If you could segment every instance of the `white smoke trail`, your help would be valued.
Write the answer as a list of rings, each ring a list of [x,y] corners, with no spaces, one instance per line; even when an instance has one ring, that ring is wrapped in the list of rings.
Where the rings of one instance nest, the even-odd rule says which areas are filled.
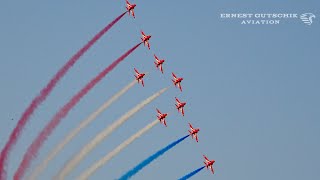
[[[137,105],[132,109],[126,113],[113,123],[98,134],[97,134],[93,140],[92,140],[80,150],[80,152],[76,154],[75,155],[71,160],[69,160],[59,172],[56,177],[56,178],[60,179],[64,179],[80,162],[83,158],[95,148],[100,142],[106,138],[115,130],[132,116],[140,110],[145,106],[150,103],[158,97],[168,89],[168,87],[163,89],[162,89]]]
[[[120,152],[134,141],[147,132],[153,127],[160,122],[159,121],[157,118],[156,120],[146,126],[135,134],[133,135],[125,141],[118,146],[112,151],[98,161],[89,168],[82,173],[77,179],[79,179],[84,180],[89,178],[94,172],[100,168],[109,161]]]
[[[74,129],[56,146],[54,148],[49,154],[43,162],[37,166],[33,172],[31,174],[28,179],[32,180],[37,179],[40,174],[45,170],[49,162],[67,145],[79,132],[89,124],[92,122],[114,102],[135,85],[137,81],[135,80],[134,80],[114,95],[102,105],[94,112],[85,119]]]

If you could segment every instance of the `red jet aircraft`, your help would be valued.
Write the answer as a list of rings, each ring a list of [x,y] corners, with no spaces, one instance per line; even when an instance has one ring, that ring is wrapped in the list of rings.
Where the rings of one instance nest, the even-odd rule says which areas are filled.
[[[200,130],[201,129],[197,128],[196,129],[192,127],[192,126],[189,122],[190,130],[188,130],[193,140],[194,137],[198,143],[198,138],[197,134]]]
[[[207,169],[208,169],[209,167],[214,175],[214,171],[213,167],[212,167],[215,162],[215,160],[211,160],[211,162],[204,154],[203,156],[205,160],[205,162],[204,163]]]
[[[150,50],[150,46],[149,41],[151,37],[151,35],[144,35],[146,34],[142,31],[141,30],[142,38],[141,39],[144,44],[145,47],[147,45],[149,50]]]
[[[144,88],[144,83],[143,78],[145,75],[145,73],[139,73],[137,69],[135,67],[134,70],[136,73],[136,75],[134,75],[136,79],[138,82],[138,83],[142,82],[141,83]]]
[[[184,78],[178,78],[173,72],[172,74],[174,78],[173,80],[172,78],[172,80],[174,84],[174,85],[179,87],[180,91],[182,91],[182,89],[181,84],[180,84],[183,79]]]
[[[135,19],[134,9],[136,6],[136,4],[131,4],[127,1],[129,0],[126,0],[126,3],[127,7],[126,8],[129,14],[130,17],[130,12]]]
[[[179,112],[181,112],[184,117],[184,107],[186,104],[186,102],[180,102],[178,98],[176,96],[175,99],[177,104],[175,104],[178,111]]]
[[[165,119],[168,114],[166,113],[162,114],[159,110],[160,109],[156,109],[158,114],[157,116],[158,120],[166,126],[168,126],[166,124],[166,120]]]
[[[162,65],[165,61],[164,59],[160,60],[154,53],[155,61],[154,63],[159,70],[160,68],[160,70],[163,74],[163,70]]]

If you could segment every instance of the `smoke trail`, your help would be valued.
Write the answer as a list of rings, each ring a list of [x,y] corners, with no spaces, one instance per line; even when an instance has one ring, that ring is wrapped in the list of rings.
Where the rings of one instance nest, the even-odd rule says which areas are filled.
[[[27,151],[24,155],[23,159],[19,166],[18,170],[15,173],[14,178],[18,180],[22,178],[25,173],[26,169],[30,166],[31,161],[36,157],[38,152],[40,148],[44,142],[57,126],[60,123],[61,119],[65,117],[68,113],[81,99],[86,94],[112,70],[129,55],[137,48],[142,44],[140,43],[139,43],[125,53],[110,65],[101,72],[93,79],[82,89],[74,96],[73,96],[71,100],[60,109],[46,126],[38,135],[37,137],[29,147]]]
[[[79,164],[81,160],[97,146],[100,142],[106,138],[115,130],[125,122],[132,116],[140,110],[145,106],[150,103],[158,97],[168,89],[169,88],[164,88],[159,91],[143,101],[130,110],[109,126],[105,128],[105,129],[95,136],[96,137],[92,140],[80,150],[80,152],[75,155],[71,160],[69,160],[59,172],[57,176],[59,180],[60,179],[63,179]]]
[[[190,173],[179,179],[180,180],[186,180],[190,178],[199,172],[204,168],[206,167],[204,166]]]
[[[125,148],[145,133],[149,131],[153,127],[160,122],[159,121],[157,118],[156,120],[146,126],[135,134],[133,135],[125,141],[118,146],[112,151],[98,161],[89,168],[82,173],[77,179],[83,179],[83,180],[87,179],[97,170],[109,161],[115,156],[119,153]]]
[[[85,119],[73,130],[65,137],[63,139],[49,154],[43,162],[37,166],[28,179],[36,179],[40,174],[47,166],[50,161],[73,139],[80,131],[93,121],[113,103],[137,83],[137,82],[138,81],[134,80],[114,95],[102,105],[94,112]]]
[[[6,180],[6,164],[8,157],[9,153],[16,143],[23,129],[31,116],[35,110],[47,97],[59,81],[66,73],[77,61],[85,52],[89,50],[89,48],[99,40],[106,32],[124,16],[126,12],[119,16],[109,24],[105,27],[97,34],[83,47],[74,55],[70,58],[66,64],[58,71],[46,86],[41,90],[39,95],[35,97],[31,103],[25,111],[22,116],[19,120],[15,128],[12,132],[4,148],[2,149],[0,157],[0,180]]]
[[[143,161],[136,166],[125,174],[118,179],[120,180],[126,180],[130,178],[141,170],[148,165],[153,161],[166,152],[174,147],[188,137],[190,135],[187,135],[181,138],[176,141],[175,141],[164,148],[160,150]]]

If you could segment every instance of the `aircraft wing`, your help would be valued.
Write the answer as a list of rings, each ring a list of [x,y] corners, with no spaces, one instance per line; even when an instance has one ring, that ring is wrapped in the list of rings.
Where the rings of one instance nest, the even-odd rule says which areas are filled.
[[[147,40],[146,43],[148,47],[149,51],[150,49],[150,44]]]
[[[175,79],[177,79],[176,75],[173,73],[172,74]]]
[[[194,134],[194,136],[197,142],[198,142],[198,138],[197,134]]]
[[[163,70],[162,65],[161,63],[159,67],[161,71],[163,74]]]
[[[181,92],[182,90],[182,88],[180,83],[179,81],[178,86],[180,90]]]
[[[165,126],[167,126],[166,121],[167,120],[163,119],[163,122]]]
[[[204,155],[203,156],[204,158],[207,163],[210,162],[208,158]]]
[[[131,9],[131,13],[134,18],[135,18],[135,14],[133,9]]]
[[[154,56],[158,63],[159,60],[158,57],[154,54]]]
[[[189,123],[188,123],[190,128],[193,130],[194,130],[191,124]]]
[[[213,174],[214,174],[214,170],[211,164],[210,168]]]

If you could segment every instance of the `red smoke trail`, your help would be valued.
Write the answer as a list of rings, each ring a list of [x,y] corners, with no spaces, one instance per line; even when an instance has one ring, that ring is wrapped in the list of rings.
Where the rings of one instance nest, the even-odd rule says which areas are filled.
[[[107,31],[123,17],[126,13],[127,12],[125,12],[118,17],[109,24],[104,28],[97,34],[82,48],[60,69],[50,81],[45,88],[42,89],[39,95],[35,98],[33,100],[23,114],[14,130],[12,132],[8,141],[5,146],[1,152],[0,157],[0,180],[5,180],[6,178],[6,164],[8,157],[9,153],[13,147],[16,143],[23,129],[28,121],[30,117],[38,106],[39,105],[44,101],[56,85],[58,82],[66,73],[76,62],[84,53],[104,35]]]
[[[36,157],[39,150],[44,142],[53,131],[58,125],[60,123],[61,119],[65,117],[68,113],[81,99],[86,94],[112,70],[122,61],[129,55],[137,48],[142,44],[140,43],[139,43],[132,48],[115,61],[101,72],[93,79],[82,89],[74,96],[73,96],[71,100],[60,109],[46,126],[38,135],[37,137],[29,147],[27,151],[24,155],[23,159],[18,169],[15,173],[14,178],[16,180],[20,180],[24,175],[32,160]]]

